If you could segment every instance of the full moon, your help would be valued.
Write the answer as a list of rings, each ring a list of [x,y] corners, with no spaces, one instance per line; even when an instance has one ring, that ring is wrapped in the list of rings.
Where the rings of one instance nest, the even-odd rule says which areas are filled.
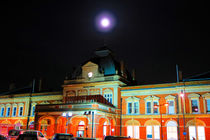
[[[105,18],[101,20],[101,25],[104,27],[108,27],[110,25],[110,21],[106,18]]]

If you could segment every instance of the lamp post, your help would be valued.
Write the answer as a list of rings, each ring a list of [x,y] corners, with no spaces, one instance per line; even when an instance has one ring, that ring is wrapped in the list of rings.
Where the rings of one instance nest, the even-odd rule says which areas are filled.
[[[181,99],[181,103],[183,115],[183,119],[184,131],[183,130],[184,139],[186,140],[186,135],[185,124],[185,120],[184,107],[184,101],[185,91],[181,90],[180,95]]]
[[[154,108],[158,109],[156,108],[160,107],[160,111],[158,112],[160,112],[161,126],[161,140],[163,140],[163,136],[162,123],[162,117],[161,106],[163,106],[168,107],[168,103],[163,103],[165,104],[155,105],[154,104]]]
[[[61,116],[66,117],[67,120],[66,125],[66,133],[67,135],[68,125],[68,118],[72,116],[72,113],[70,112],[65,112],[61,114],[63,115]]]
[[[88,115],[92,114],[91,113],[91,111],[85,111],[84,114],[85,115],[87,116],[87,120],[88,120]],[[86,137],[88,137],[87,130],[89,129],[87,127],[88,123],[86,120],[86,129],[85,127],[86,131]]]
[[[91,138],[93,138],[94,126],[94,111],[87,111],[83,113],[85,114],[83,115],[91,115],[92,113],[92,131]],[[86,127],[86,138],[87,136],[87,125]]]

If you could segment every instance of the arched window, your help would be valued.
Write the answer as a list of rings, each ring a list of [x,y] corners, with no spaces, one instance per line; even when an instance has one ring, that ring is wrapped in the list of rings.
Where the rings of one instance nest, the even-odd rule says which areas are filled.
[[[112,102],[113,98],[113,93],[111,89],[105,89],[104,92],[104,97],[108,102],[113,103],[113,100]]]
[[[104,122],[103,127],[103,136],[106,136],[107,134],[107,122]]]
[[[146,130],[146,138],[149,139],[160,139],[160,123],[156,120],[149,120],[145,122]]]
[[[140,123],[136,120],[130,120],[126,122],[127,128],[127,136],[133,138],[139,139],[140,135],[140,133],[139,129]]]
[[[167,124],[167,140],[177,140],[178,139],[177,136],[177,125],[175,121],[169,121]]]
[[[203,121],[196,119],[197,120],[192,119],[194,120],[190,120],[187,124],[189,131],[189,136],[190,140],[193,140],[195,138],[197,140],[197,139],[200,140],[205,140],[205,123]]]

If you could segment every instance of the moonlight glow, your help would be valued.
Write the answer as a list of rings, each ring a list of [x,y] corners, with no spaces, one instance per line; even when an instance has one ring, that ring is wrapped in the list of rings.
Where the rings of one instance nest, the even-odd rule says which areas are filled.
[[[99,31],[103,32],[107,32],[112,30],[115,25],[115,20],[114,16],[110,13],[106,12],[104,12],[100,14],[96,17],[96,26]]]
[[[110,25],[110,21],[106,18],[105,18],[101,20],[101,23],[103,27],[108,27]]]

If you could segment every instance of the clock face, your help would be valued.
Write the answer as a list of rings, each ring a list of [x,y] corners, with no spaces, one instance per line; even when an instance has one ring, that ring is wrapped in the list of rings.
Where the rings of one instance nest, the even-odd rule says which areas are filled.
[[[90,79],[93,75],[93,73],[91,72],[90,73],[89,71],[88,76]]]

